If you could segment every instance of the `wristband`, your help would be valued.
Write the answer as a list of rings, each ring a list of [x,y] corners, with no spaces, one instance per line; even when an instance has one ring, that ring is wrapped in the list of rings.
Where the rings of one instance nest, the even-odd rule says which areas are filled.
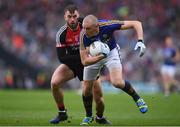
[[[138,39],[138,43],[139,42],[145,43],[144,42],[142,39]]]

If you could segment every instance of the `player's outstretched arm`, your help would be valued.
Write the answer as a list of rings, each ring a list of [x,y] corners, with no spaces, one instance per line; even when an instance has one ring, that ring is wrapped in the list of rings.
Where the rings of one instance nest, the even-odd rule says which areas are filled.
[[[123,21],[123,25],[121,27],[122,31],[124,29],[131,29],[132,28],[136,31],[138,39],[144,40],[143,39],[143,32],[142,23],[139,21]]]
[[[140,57],[144,55],[146,47],[144,44],[143,36],[143,32],[142,23],[139,21],[124,21],[121,27],[122,31],[124,29],[131,29],[132,28],[136,31],[138,40],[137,44],[135,46],[134,50],[135,50],[139,49],[140,53],[139,55]]]

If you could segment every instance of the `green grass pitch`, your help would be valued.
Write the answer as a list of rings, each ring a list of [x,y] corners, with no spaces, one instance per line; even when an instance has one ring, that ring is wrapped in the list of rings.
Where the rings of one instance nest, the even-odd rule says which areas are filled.
[[[122,126],[152,126],[157,125],[157,126],[161,125],[165,126],[174,125],[180,125],[180,95],[176,93],[168,97],[165,97],[161,94],[157,94],[149,95],[141,94],[147,103],[149,107],[149,111],[145,114],[141,114],[137,108],[133,100],[129,96],[122,92],[118,94],[104,94],[105,102],[105,115],[113,124],[111,125]],[[50,90],[34,90],[30,91],[16,90],[0,90],[0,126],[50,126],[49,121],[52,118],[57,114],[56,106],[52,96]],[[85,115],[85,114],[81,97],[82,96],[72,91],[65,91],[64,95],[65,97],[65,103],[68,110],[69,120],[70,122],[59,123],[58,126],[70,126],[74,125],[79,126],[80,123]],[[94,126],[99,125],[94,122],[91,124]],[[93,109],[94,113],[95,115],[95,109]]]

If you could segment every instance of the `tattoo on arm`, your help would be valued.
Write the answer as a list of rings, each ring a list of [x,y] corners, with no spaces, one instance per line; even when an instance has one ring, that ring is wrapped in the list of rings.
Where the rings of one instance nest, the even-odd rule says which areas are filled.
[[[85,47],[83,42],[83,38],[85,33],[83,29],[80,34],[80,50],[85,50]]]
[[[85,48],[83,42],[84,41],[80,41],[80,50],[85,50]]]

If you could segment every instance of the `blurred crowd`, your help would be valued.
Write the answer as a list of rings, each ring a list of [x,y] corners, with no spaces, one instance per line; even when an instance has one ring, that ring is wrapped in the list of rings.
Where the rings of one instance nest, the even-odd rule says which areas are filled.
[[[137,40],[136,35],[133,30],[119,31],[115,33],[117,41],[121,48],[121,55],[124,68],[124,77],[132,81],[152,82],[155,84],[161,84],[160,67],[162,65],[163,59],[162,51],[164,46],[164,39],[167,35],[173,37],[174,44],[177,49],[178,53],[180,53],[180,23],[179,25],[180,4],[180,0],[148,0],[150,1],[140,0],[137,1],[131,0],[77,0],[73,1],[67,0],[0,0],[0,46],[20,59],[27,62],[31,66],[39,71],[36,77],[32,78],[28,73],[7,64],[4,60],[0,58],[0,88],[8,87],[27,88],[27,89],[43,87],[50,87],[49,83],[52,73],[59,63],[56,55],[55,40],[55,35],[58,30],[64,23],[63,15],[64,13],[63,9],[67,4],[74,3],[79,7],[82,15],[93,14],[97,16],[101,19],[137,20],[142,21],[144,30],[144,38],[147,49],[146,53],[143,58],[139,58],[137,52],[134,51],[133,48]],[[180,68],[179,61],[177,61],[177,67],[176,78],[180,81]],[[103,73],[104,80],[109,80],[106,68]]]

